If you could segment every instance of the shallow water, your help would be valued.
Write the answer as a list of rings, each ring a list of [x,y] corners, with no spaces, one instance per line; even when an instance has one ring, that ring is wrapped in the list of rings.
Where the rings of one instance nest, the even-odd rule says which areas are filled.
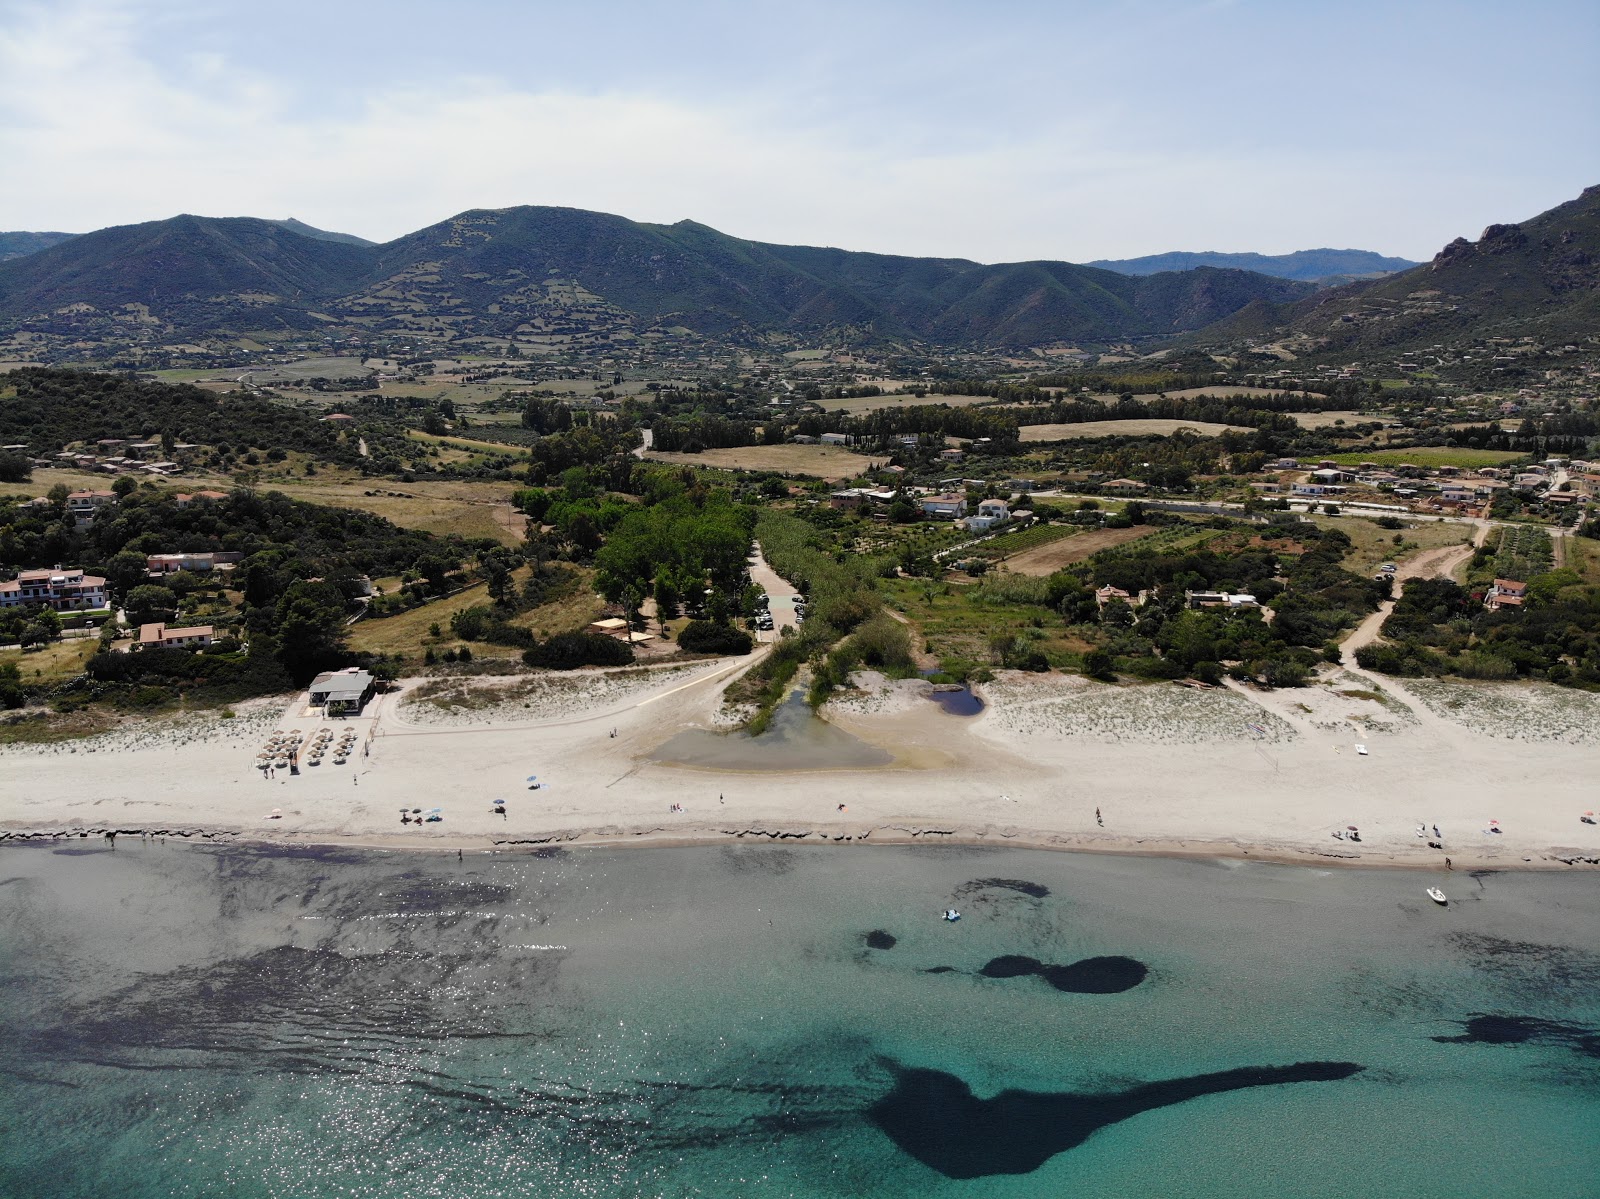
[[[985,706],[984,701],[968,687],[963,687],[957,690],[937,691],[931,693],[930,698],[949,714],[959,716],[972,716],[981,713]]]
[[[1455,877],[1449,910],[1426,900],[1427,875],[975,849],[714,847],[454,857],[397,853],[123,845],[114,852],[61,854],[46,846],[0,848],[0,1072],[0,1193],[9,1196],[957,1196],[1117,1195],[1208,1196],[1554,1196],[1590,1194],[1600,1116],[1600,884],[1581,873]],[[1069,981],[1115,980],[1114,989],[1057,989],[1048,971],[1076,964]]]
[[[693,728],[674,735],[651,755],[653,760],[700,768],[739,771],[780,771],[846,769],[887,765],[894,756],[820,719],[806,702],[802,691],[796,690],[776,710],[766,730],[754,738],[744,733],[721,734]]]

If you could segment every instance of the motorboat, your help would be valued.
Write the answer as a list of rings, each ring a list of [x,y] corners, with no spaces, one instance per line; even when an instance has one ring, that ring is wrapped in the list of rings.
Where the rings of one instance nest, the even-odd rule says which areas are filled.
[[[1368,750],[1365,744],[1356,744],[1355,747],[1356,753],[1361,756],[1368,756]]]
[[[961,916],[958,910],[951,908],[944,911],[943,919],[948,922],[954,922],[959,920]]]
[[[1440,906],[1445,906],[1449,903],[1447,897],[1443,891],[1436,887],[1429,887],[1426,892],[1430,899]]]

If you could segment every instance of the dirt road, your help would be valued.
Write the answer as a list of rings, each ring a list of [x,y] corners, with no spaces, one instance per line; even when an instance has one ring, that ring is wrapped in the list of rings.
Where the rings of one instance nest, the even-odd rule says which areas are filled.
[[[1399,567],[1391,598],[1380,604],[1379,609],[1363,621],[1340,645],[1347,662],[1353,662],[1355,651],[1378,640],[1381,626],[1402,594],[1406,577],[1427,579],[1449,577],[1453,570],[1469,559],[1487,532],[1487,525],[1479,529],[1474,545],[1449,546],[1423,552]]]

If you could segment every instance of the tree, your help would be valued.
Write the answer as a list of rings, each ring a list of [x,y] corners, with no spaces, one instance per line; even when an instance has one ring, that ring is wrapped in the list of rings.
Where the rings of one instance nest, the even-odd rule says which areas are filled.
[[[663,632],[666,628],[666,622],[677,615],[680,597],[669,570],[664,566],[658,570],[653,583],[653,593],[657,610],[657,616]]]
[[[339,664],[345,652],[345,606],[341,593],[331,584],[302,581],[294,582],[279,600],[275,612],[275,633],[281,644],[279,658],[298,684],[308,681],[318,670]]]
[[[32,478],[32,462],[24,455],[12,452],[0,452],[0,482],[13,483],[25,482]]]
[[[13,709],[23,707],[26,701],[26,696],[22,686],[20,670],[16,662],[0,663],[0,708]]]
[[[60,619],[52,609],[45,608],[36,612],[23,626],[18,636],[20,644],[24,647],[47,644],[59,635]]]
[[[144,582],[147,574],[147,563],[145,555],[132,550],[123,550],[112,556],[103,568],[109,587],[114,594],[125,596],[130,591]]]
[[[514,582],[511,568],[500,555],[491,555],[484,560],[483,567],[486,577],[486,586],[489,597],[497,606],[506,607],[510,605],[514,592]]]
[[[129,622],[135,625],[168,620],[175,613],[178,601],[175,593],[167,587],[150,584],[145,584],[133,588],[126,594],[124,602]]]
[[[1092,678],[1104,681],[1115,681],[1115,664],[1112,655],[1102,649],[1093,649],[1083,655],[1083,667],[1085,674]]]
[[[111,489],[118,498],[125,498],[137,489],[137,482],[131,475],[120,475],[113,481]]]

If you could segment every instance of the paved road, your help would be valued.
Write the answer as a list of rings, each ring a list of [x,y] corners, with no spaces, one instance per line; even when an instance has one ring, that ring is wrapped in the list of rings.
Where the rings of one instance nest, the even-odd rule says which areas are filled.
[[[766,591],[769,597],[769,610],[773,616],[774,626],[773,630],[762,630],[757,633],[757,642],[770,642],[776,640],[783,628],[795,628],[800,623],[793,603],[799,597],[794,587],[775,572],[765,560],[758,542],[754,544],[749,569],[752,581]]]

